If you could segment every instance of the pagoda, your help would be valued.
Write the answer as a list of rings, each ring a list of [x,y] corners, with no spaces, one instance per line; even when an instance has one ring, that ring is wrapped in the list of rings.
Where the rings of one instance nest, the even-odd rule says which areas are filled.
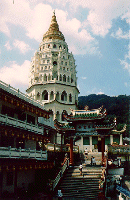
[[[59,30],[59,26],[56,19],[55,13],[54,11],[52,18],[51,23],[47,32],[43,36],[42,41],[39,46],[39,50],[37,51],[32,59],[31,63],[29,81],[29,86],[27,90],[28,95],[43,104],[45,109],[47,110],[51,109],[53,113],[53,120],[57,119],[58,121],[63,122],[63,112],[66,111],[69,115],[71,111],[69,108],[75,109],[77,108],[79,91],[77,87],[77,83],[76,70],[75,60],[72,53],[69,53],[68,46],[66,42],[65,43],[65,38],[61,31]]]

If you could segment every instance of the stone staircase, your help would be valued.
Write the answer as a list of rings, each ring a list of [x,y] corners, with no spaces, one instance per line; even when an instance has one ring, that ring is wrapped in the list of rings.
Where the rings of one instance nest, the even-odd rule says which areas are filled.
[[[61,199],[67,200],[72,199],[70,200],[81,199],[87,199],[87,200],[91,199],[95,200],[98,199],[99,187],[99,180],[101,176],[101,167],[97,166],[87,166],[83,164],[83,168],[82,175],[80,175],[79,166],[74,166],[73,168],[69,168],[68,171],[63,179],[62,183],[61,184],[58,189],[62,190],[63,198]]]

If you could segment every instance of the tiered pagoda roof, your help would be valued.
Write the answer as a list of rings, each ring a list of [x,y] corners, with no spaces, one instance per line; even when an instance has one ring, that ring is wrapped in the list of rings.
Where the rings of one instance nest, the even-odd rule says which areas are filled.
[[[48,30],[43,36],[43,41],[47,41],[51,39],[57,39],[65,41],[64,35],[62,33],[59,29],[59,26],[56,19],[55,12],[56,11],[54,11],[51,22],[50,26]]]
[[[68,120],[66,121],[70,121],[85,120],[92,120],[101,119],[105,117],[107,113],[106,114],[106,109],[103,109],[103,107],[101,107],[97,109],[87,110],[72,110],[71,108],[71,113],[70,115],[64,114],[64,117]]]

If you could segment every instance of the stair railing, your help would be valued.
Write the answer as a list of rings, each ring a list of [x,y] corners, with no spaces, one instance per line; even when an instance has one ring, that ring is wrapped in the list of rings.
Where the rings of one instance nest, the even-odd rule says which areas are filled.
[[[64,172],[65,172],[69,165],[69,158],[65,157],[64,161],[63,162],[62,167],[55,179],[53,180],[52,187],[53,192],[60,181],[63,176]]]

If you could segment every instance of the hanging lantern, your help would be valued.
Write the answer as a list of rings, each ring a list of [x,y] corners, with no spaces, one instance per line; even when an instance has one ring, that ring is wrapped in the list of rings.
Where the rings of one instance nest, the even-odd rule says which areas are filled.
[[[14,164],[12,170],[15,171],[15,167]]]
[[[17,137],[19,137],[19,133],[18,132]]]
[[[14,136],[14,133],[13,130],[11,135]]]
[[[20,165],[19,170],[22,170],[22,166],[21,167]]]
[[[30,139],[29,135],[28,133],[27,137],[28,141]]]
[[[41,165],[39,165],[39,169],[41,169]]]
[[[38,137],[37,136],[36,141],[38,141]]]
[[[32,140],[35,140],[35,138],[36,137],[32,136]]]
[[[7,165],[6,167],[6,171],[9,171],[9,167]]]
[[[32,165],[30,165],[30,171],[32,169]]]
[[[27,169],[26,165],[24,169],[27,170],[28,168]]]
[[[12,105],[14,102],[12,98],[11,101]]]
[[[7,136],[7,130],[5,130],[5,136]]]
[[[7,101],[7,96],[5,96],[4,100]]]
[[[25,137],[24,133],[22,136],[23,140]]]
[[[19,106],[19,102],[17,102],[17,106]]]

